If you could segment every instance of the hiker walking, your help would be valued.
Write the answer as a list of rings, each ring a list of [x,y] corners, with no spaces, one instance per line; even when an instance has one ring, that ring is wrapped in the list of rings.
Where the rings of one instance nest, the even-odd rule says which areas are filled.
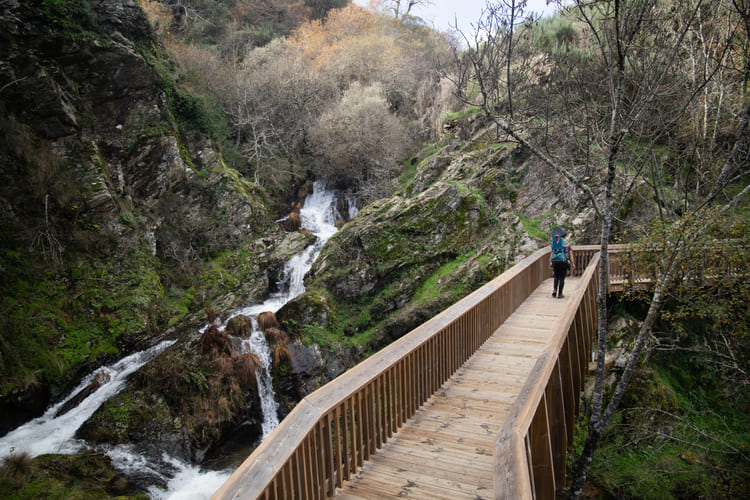
[[[572,259],[572,248],[568,242],[564,240],[567,232],[564,228],[558,227],[552,230],[552,244],[551,261],[550,266],[553,270],[554,276],[552,297],[564,298],[563,293],[564,281],[569,268],[575,269]]]

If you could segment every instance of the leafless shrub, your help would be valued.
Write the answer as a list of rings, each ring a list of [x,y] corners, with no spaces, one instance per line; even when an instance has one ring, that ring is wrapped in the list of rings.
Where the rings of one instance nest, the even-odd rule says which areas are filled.
[[[213,324],[218,318],[218,313],[213,308],[209,307],[208,306],[205,310],[209,324]]]
[[[308,131],[310,144],[314,151],[324,159],[315,168],[318,178],[334,179],[345,184],[356,186],[362,199],[362,193],[370,200],[377,196],[383,187],[389,188],[392,175],[410,145],[409,135],[405,133],[405,124],[391,112],[381,86],[377,84],[366,87],[354,83],[345,93],[341,100],[323,114]]]

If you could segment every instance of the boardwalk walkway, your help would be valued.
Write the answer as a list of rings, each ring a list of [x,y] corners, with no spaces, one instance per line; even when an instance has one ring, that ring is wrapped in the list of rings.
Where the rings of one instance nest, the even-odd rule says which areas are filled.
[[[494,476],[493,445],[511,407],[540,355],[546,350],[555,324],[570,304],[569,299],[552,298],[552,278],[542,283],[470,358],[376,454],[372,456],[352,479],[344,483],[344,488],[337,492],[337,498],[346,500],[400,497],[430,499],[495,499],[493,480]],[[578,277],[568,277],[566,281],[565,293],[572,296],[581,282]]]

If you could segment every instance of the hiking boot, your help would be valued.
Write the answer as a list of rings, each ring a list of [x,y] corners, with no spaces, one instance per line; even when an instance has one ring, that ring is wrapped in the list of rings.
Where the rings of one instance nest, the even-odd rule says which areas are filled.
[[[555,298],[557,296],[555,291],[552,292],[552,297]]]
[[[558,298],[562,299],[563,298],[565,297],[563,296],[562,292],[560,292],[557,297]]]

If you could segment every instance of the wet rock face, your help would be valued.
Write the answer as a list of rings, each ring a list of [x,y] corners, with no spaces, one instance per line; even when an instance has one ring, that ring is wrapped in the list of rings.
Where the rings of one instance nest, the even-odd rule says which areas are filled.
[[[44,138],[53,139],[70,136],[90,127],[94,120],[99,131],[117,135],[117,125],[126,126],[149,116],[157,103],[157,78],[135,46],[149,46],[154,40],[142,10],[133,1],[111,0],[92,0],[88,2],[73,0],[59,3],[3,1],[0,13],[0,47],[5,61],[0,67],[0,81],[5,88],[2,96],[8,111],[19,116]],[[145,105],[133,105],[144,98],[152,102]]]
[[[11,392],[10,394],[0,396],[0,436],[4,435],[13,429],[27,421],[42,414],[50,401],[50,392],[48,387],[38,387],[23,391],[19,390]]]
[[[53,284],[48,303],[65,303],[66,320],[51,321],[50,342],[65,337],[64,323],[75,320],[76,316],[101,318],[101,323],[116,323],[117,332],[106,332],[113,324],[101,327],[118,356],[142,349],[164,333],[172,312],[159,311],[167,289],[179,297],[190,287],[200,290],[189,313],[209,302],[224,311],[267,294],[272,271],[289,257],[284,254],[305,245],[306,235],[283,239],[268,213],[261,190],[224,165],[206,137],[192,132],[189,148],[182,144],[165,87],[175,91],[154,68],[160,63],[157,44],[143,11],[134,0],[0,0],[0,248],[20,255],[19,261],[45,264],[43,251],[34,248],[32,237],[43,229],[59,241],[55,273],[46,278]],[[0,394],[0,434],[40,414],[50,401],[49,386]],[[93,304],[90,285],[75,281],[82,269],[98,269],[103,282],[113,281],[134,292],[131,298],[113,298],[117,291],[106,288],[107,307]],[[180,450],[188,443],[180,417],[160,421],[160,428],[142,431],[162,443],[174,438]],[[196,277],[221,253],[228,254],[211,289],[196,287]],[[59,391],[69,389],[103,359],[81,361],[92,366],[73,365]],[[166,414],[170,406],[143,394],[143,420],[149,422],[147,410]],[[262,233],[269,235],[269,246],[252,244]],[[14,279],[38,271],[18,267]],[[109,436],[106,421],[95,431]],[[23,334],[12,329],[3,333],[10,338]],[[97,333],[87,330],[93,344],[98,343]],[[283,240],[283,251],[276,251],[276,243]],[[6,376],[5,358],[0,376]],[[6,293],[5,283],[0,283],[0,291]],[[124,439],[122,432],[111,439]]]

